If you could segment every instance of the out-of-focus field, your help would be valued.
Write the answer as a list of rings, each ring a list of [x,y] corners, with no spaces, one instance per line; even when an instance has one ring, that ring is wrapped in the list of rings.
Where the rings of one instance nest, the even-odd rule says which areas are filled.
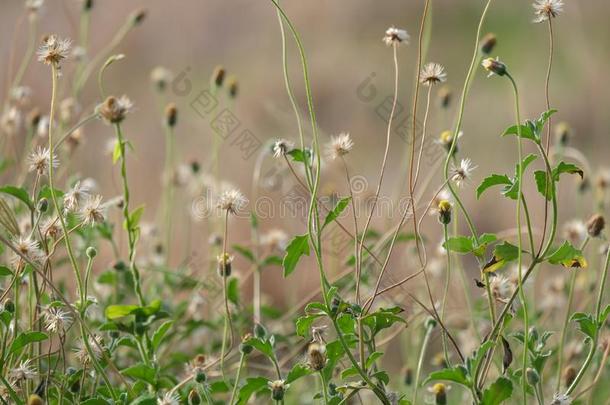
[[[154,96],[148,75],[155,66],[165,66],[185,79],[166,98],[177,103],[181,117],[177,133],[178,154],[183,161],[197,159],[207,168],[213,133],[209,117],[202,118],[190,104],[207,85],[214,65],[221,64],[239,79],[239,97],[230,109],[241,123],[239,131],[247,129],[261,144],[279,136],[295,140],[298,136],[282,79],[280,34],[274,9],[269,1],[237,0],[124,1],[102,0],[96,4],[91,23],[93,49],[104,46],[133,9],[144,6],[149,12],[146,22],[132,32],[117,49],[128,57],[108,70],[105,79],[108,93],[128,94],[137,107],[124,126],[137,151],[128,164],[134,203],[158,204],[164,145],[159,102]],[[367,178],[372,193],[383,151],[385,123],[376,110],[382,100],[392,94],[392,53],[381,41],[385,29],[391,25],[407,29],[415,37],[424,1],[402,0],[285,0],[285,8],[300,30],[309,59],[313,93],[323,138],[344,131],[350,132],[356,144],[349,160],[355,174]],[[555,61],[551,82],[551,105],[559,110],[554,121],[567,121],[574,129],[573,145],[582,150],[591,161],[609,165],[610,92],[608,76],[610,29],[607,23],[610,7],[609,1],[569,2],[563,15],[554,21],[555,39]],[[533,118],[545,109],[543,85],[548,55],[547,25],[534,23],[529,0],[494,3],[483,30],[496,33],[499,41],[494,53],[507,63],[522,89],[523,116]],[[467,205],[474,201],[474,187],[490,171],[511,173],[515,153],[514,142],[497,140],[502,130],[513,122],[510,94],[505,80],[485,80],[485,73],[479,68],[468,102],[460,151],[479,166],[472,183],[463,193]],[[425,60],[443,64],[447,68],[449,86],[456,92],[451,115],[441,116],[438,109],[432,110],[429,134],[432,138],[451,125],[455,104],[471,55],[476,25],[483,3],[475,0],[434,0],[429,50]],[[120,193],[120,181],[109,171],[109,158],[99,159],[112,133],[100,122],[85,128],[85,143],[71,164],[71,169],[100,181],[102,194],[109,196]],[[14,72],[25,47],[27,25],[20,0],[0,1],[0,47],[2,91],[6,91],[7,79]],[[248,197],[252,197],[252,174],[257,154],[246,157],[235,135],[222,142],[221,177],[238,185]],[[52,33],[75,38],[78,27],[76,0],[50,0],[44,7],[40,34]],[[481,230],[502,229],[513,221],[513,203],[485,197],[471,210]],[[413,44],[400,47],[400,102],[410,111],[417,51]],[[396,135],[391,146],[389,168],[382,194],[395,196],[408,145]],[[184,220],[176,220],[174,244],[181,247],[188,231],[193,234],[192,250],[207,243],[204,229],[187,219],[191,201],[183,197],[175,210],[184,210]],[[40,64],[31,64],[23,81],[35,90],[33,103],[47,108],[50,91],[48,68]],[[305,106],[298,58],[291,41],[290,69],[303,111]],[[324,176],[322,190],[347,193],[339,167]],[[264,222],[264,227],[282,227],[290,234],[304,231],[302,220],[273,218]],[[240,220],[232,232],[235,242],[248,242],[247,220]],[[95,80],[90,80],[83,97],[90,106],[100,101]],[[364,98],[359,90],[370,77],[377,92],[371,101]],[[312,277],[300,274],[288,283],[303,293],[311,285],[301,282]],[[289,186],[258,192],[278,201]],[[577,214],[579,208],[563,202],[562,220]],[[265,277],[267,293],[274,293],[273,278],[280,277],[279,273]],[[562,194],[574,193],[574,187],[562,187]],[[542,206],[532,207],[536,222]],[[434,163],[427,160],[424,175]],[[534,184],[527,183],[527,190],[534,190]],[[174,262],[182,259],[177,253]]]

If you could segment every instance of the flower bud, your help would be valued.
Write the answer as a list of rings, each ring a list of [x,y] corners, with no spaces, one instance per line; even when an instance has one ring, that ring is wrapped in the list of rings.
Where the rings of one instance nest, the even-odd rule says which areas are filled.
[[[15,309],[15,305],[13,301],[11,299],[7,299],[4,304],[4,310],[10,313],[14,313]]]
[[[570,127],[567,123],[563,122],[559,122],[555,128],[555,135],[557,143],[561,145],[562,146],[567,146],[572,135],[572,132]]]
[[[540,381],[540,376],[538,372],[535,369],[531,368],[527,368],[526,371],[526,378],[529,384],[533,386],[536,386]]]
[[[492,74],[495,74],[499,76],[504,76],[507,72],[507,66],[502,62],[497,59],[489,58],[485,58],[482,63],[483,68]]]
[[[276,381],[268,382],[268,385],[272,392],[272,399],[276,401],[282,401],[284,398],[284,396],[286,389],[290,386],[287,384],[282,380],[274,380]]]
[[[43,197],[38,201],[37,208],[38,212],[43,213],[44,213],[48,210],[48,206],[49,206],[47,198]]]
[[[430,317],[429,317],[425,320],[424,325],[426,329],[432,329],[436,327],[437,326],[437,322],[434,318]]]
[[[265,339],[267,335],[267,331],[264,326],[259,323],[256,323],[254,326],[253,331],[255,336],[260,339]]]
[[[233,256],[229,255],[228,253],[224,253],[224,254],[218,256],[217,260],[218,262],[218,272],[219,276],[224,277],[229,277],[231,274],[232,270],[232,266]]]
[[[452,206],[450,202],[446,200],[441,200],[438,205],[439,218],[439,222],[442,224],[447,225],[451,222],[451,218]]]
[[[575,368],[571,366],[567,366],[564,370],[563,372],[564,386],[566,387],[570,387],[576,377],[577,373]]]
[[[409,367],[407,367],[404,371],[403,380],[404,384],[408,386],[409,386],[412,384],[413,380],[413,370]]]
[[[600,236],[605,226],[605,220],[602,215],[596,214],[591,217],[587,223],[587,230],[589,236],[594,238]]]
[[[435,397],[435,404],[438,405],[446,405],[447,403],[447,387],[445,384],[441,383],[437,383],[435,384],[434,384],[431,390]]]
[[[223,66],[219,65],[214,70],[212,76],[212,83],[218,88],[222,87],[225,78],[226,72]]]
[[[134,27],[139,25],[143,22],[147,15],[147,10],[143,9],[141,9],[136,11],[131,14],[131,20],[132,24]]]
[[[171,104],[168,104],[165,110],[165,115],[166,125],[171,128],[172,128],[176,125],[177,121],[177,109],[175,104],[173,103],[169,103]]]
[[[229,97],[233,99],[237,97],[239,89],[238,82],[235,76],[230,76],[227,80]]]
[[[94,5],[94,1],[92,0],[84,0],[83,5],[83,10],[87,12],[91,10],[92,9]]]
[[[97,250],[93,247],[88,247],[86,250],[86,254],[89,259],[93,259],[97,254]]]
[[[494,33],[487,33],[483,38],[481,42],[481,52],[486,55],[490,55],[493,50],[497,42],[497,39]]]
[[[239,346],[239,350],[242,354],[246,355],[250,354],[253,350],[253,346],[249,344],[245,343],[252,338],[252,334],[248,333],[247,334],[243,336],[242,341]]]
[[[35,394],[31,394],[28,399],[27,404],[28,405],[44,405],[44,401],[43,400],[40,396]]]
[[[444,86],[439,89],[438,93],[438,97],[440,105],[443,109],[447,109],[450,106],[452,97],[452,93],[449,87],[448,86]]]
[[[201,402],[201,398],[197,391],[195,389],[191,389],[191,390],[188,395],[188,404],[191,405],[199,405]]]

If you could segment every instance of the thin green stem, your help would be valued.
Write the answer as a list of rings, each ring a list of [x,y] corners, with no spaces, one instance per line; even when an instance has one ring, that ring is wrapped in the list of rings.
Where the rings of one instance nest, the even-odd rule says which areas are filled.
[[[432,322],[429,322],[426,326],[424,337],[422,341],[422,344],[420,349],[415,378],[413,389],[412,404],[418,404],[417,399],[419,384],[425,356],[427,349],[434,327]]]
[[[447,265],[446,270],[446,277],[443,296],[440,316],[441,322],[444,322],[447,299],[449,288],[450,283],[451,267],[451,255],[449,249],[447,249],[446,252]],[[450,367],[451,363],[449,357],[447,339],[446,333],[442,333],[442,346],[446,364]],[[443,223],[443,228],[444,242],[446,246],[448,239],[448,225]]]
[[[123,215],[128,236],[129,260],[132,277],[134,285],[134,292],[139,302],[140,306],[145,306],[145,300],[142,292],[140,275],[136,261],[136,256],[137,230],[132,222],[131,214],[129,209],[130,205],[130,192],[128,182],[126,159],[126,143],[121,128],[120,123],[116,123],[114,126],[120,153],[120,168],[123,190]]]
[[[233,405],[234,401],[237,391],[239,384],[241,373],[245,363],[246,354],[242,352],[240,358],[239,365],[237,370],[234,384],[232,392],[229,403],[229,405]]]

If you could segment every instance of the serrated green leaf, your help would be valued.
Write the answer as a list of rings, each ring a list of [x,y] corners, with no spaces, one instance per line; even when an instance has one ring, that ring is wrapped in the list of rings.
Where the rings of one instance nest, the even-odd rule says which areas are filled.
[[[469,253],[474,250],[473,242],[470,238],[463,236],[458,236],[456,237],[452,237],[447,240],[443,245],[447,250],[463,254]]]
[[[30,209],[34,209],[34,205],[30,199],[28,192],[22,188],[10,185],[6,185],[0,188],[0,192],[10,195],[16,198],[26,204]]]
[[[157,350],[161,344],[174,323],[171,319],[161,324],[157,329],[152,336],[152,345],[154,350]]]
[[[484,179],[479,186],[476,191],[476,196],[478,200],[483,193],[483,192],[493,186],[500,185],[511,185],[512,181],[508,177],[507,175],[492,174]]]
[[[598,332],[597,326],[594,318],[591,314],[587,314],[580,312],[576,312],[571,316],[570,320],[579,324],[578,329],[584,334],[594,340]]]
[[[247,404],[251,396],[256,393],[268,387],[269,380],[263,377],[255,377],[253,378],[247,378],[245,384],[240,388],[238,393],[236,405],[243,405]]]
[[[155,384],[156,375],[156,371],[152,368],[146,365],[142,364],[138,364],[125,369],[121,373],[126,376],[139,380],[141,380],[151,385]]]
[[[349,204],[351,197],[344,197],[338,201],[334,208],[328,213],[323,224],[322,229],[323,229],[330,223],[337,219]]]
[[[47,334],[42,332],[33,331],[31,332],[24,332],[17,336],[13,341],[11,345],[9,350],[9,354],[15,353],[19,351],[26,346],[31,343],[40,342],[45,340],[48,338]]]
[[[254,254],[250,249],[240,245],[236,244],[235,244],[231,246],[233,247],[232,248],[245,258],[252,263],[255,263],[255,259]]]
[[[469,387],[472,385],[465,367],[460,365],[455,367],[432,372],[429,374],[428,378],[424,381],[423,386],[433,381],[449,381],[453,382]]]
[[[303,255],[309,256],[310,252],[309,243],[307,234],[303,235],[298,235],[294,237],[287,247],[285,255],[283,259],[284,277],[288,277],[295,269],[298,262]]]
[[[299,379],[312,373],[311,369],[308,365],[301,363],[295,364],[287,375],[285,381],[288,385],[289,384]]]
[[[508,378],[504,377],[499,377],[496,381],[489,386],[483,393],[481,405],[498,405],[511,397],[513,389],[512,382]]]

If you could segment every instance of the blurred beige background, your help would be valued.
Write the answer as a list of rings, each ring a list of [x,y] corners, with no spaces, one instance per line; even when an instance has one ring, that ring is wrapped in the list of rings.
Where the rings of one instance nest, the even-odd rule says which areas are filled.
[[[160,64],[178,74],[185,71],[194,89],[188,96],[170,92],[166,100],[178,103],[180,119],[177,131],[177,149],[181,162],[196,158],[206,164],[213,134],[209,123],[189,107],[197,91],[205,89],[214,66],[220,63],[239,80],[240,93],[232,112],[262,142],[279,137],[297,140],[296,126],[284,89],[281,66],[281,44],[276,13],[269,0],[98,0],[92,14],[92,50],[98,50],[109,40],[133,9],[144,7],[150,12],[144,24],[131,32],[117,50],[128,57],[108,70],[105,81],[108,92],[128,95],[136,104],[135,114],[126,121],[125,130],[137,149],[129,161],[134,204],[147,203],[149,220],[158,201],[164,146],[161,116],[148,78],[152,69]],[[358,95],[357,88],[372,74],[380,97],[392,95],[392,52],[380,40],[390,24],[410,31],[413,44],[399,48],[401,104],[410,106],[416,54],[415,40],[424,1],[409,0],[284,0],[285,10],[299,29],[308,55],[315,103],[323,137],[343,131],[351,132],[356,145],[348,160],[354,173],[376,183],[385,137],[385,123],[376,113],[377,102],[364,102]],[[551,104],[560,111],[553,119],[569,122],[575,133],[574,146],[584,151],[594,167],[610,166],[608,67],[610,43],[610,1],[567,1],[564,14],[555,20],[555,61],[551,84]],[[515,141],[498,137],[502,130],[513,123],[512,96],[507,80],[486,77],[482,69],[478,69],[466,110],[459,156],[470,157],[479,167],[470,186],[462,192],[481,231],[497,231],[512,225],[513,203],[498,200],[493,191],[476,203],[473,192],[477,184],[490,172],[512,174],[516,153]],[[533,13],[530,1],[494,1],[483,31],[496,33],[499,42],[493,54],[505,61],[520,85],[523,117],[532,119],[544,110],[544,82],[548,53],[547,25],[532,23]],[[471,55],[476,27],[484,2],[480,0],[433,0],[432,27],[428,60],[443,64],[447,70],[449,87],[459,93]],[[84,176],[92,176],[99,180],[106,197],[120,193],[117,175],[110,168],[110,158],[102,153],[112,132],[100,122],[86,127],[86,142],[72,165]],[[0,47],[2,92],[21,55],[26,42],[22,0],[0,0]],[[75,38],[77,32],[79,0],[47,0],[43,11],[41,32]],[[222,177],[252,196],[251,178],[255,157],[246,158],[230,140],[222,143]],[[36,62],[28,71],[24,83],[35,89],[35,103],[48,109],[50,82],[48,68]],[[407,146],[399,137],[393,137],[388,174],[383,193],[392,196]],[[324,187],[346,194],[340,167],[330,164],[324,176]],[[290,69],[299,99],[304,109],[304,92],[295,48],[290,38]],[[563,220],[575,215],[573,204],[574,181],[567,179],[561,191]],[[437,107],[431,113],[428,135],[434,138],[452,122],[455,102],[450,117],[442,117]],[[304,232],[301,221],[266,221],[263,227],[282,226],[290,235]],[[248,243],[249,236],[247,220],[234,222],[232,234],[236,242]],[[100,101],[95,80],[89,81],[83,96],[85,109]],[[182,242],[187,223],[182,219],[175,228],[177,245]],[[306,275],[300,274],[290,285],[307,290]],[[195,231],[195,246],[206,241],[203,228]],[[528,182],[528,191],[535,199],[533,182]],[[278,199],[282,192],[270,191],[270,197]],[[533,213],[540,214],[540,204],[534,204]],[[186,199],[180,208],[185,211],[190,207]],[[13,46],[16,60],[9,66]],[[432,224],[430,234],[438,233]]]

